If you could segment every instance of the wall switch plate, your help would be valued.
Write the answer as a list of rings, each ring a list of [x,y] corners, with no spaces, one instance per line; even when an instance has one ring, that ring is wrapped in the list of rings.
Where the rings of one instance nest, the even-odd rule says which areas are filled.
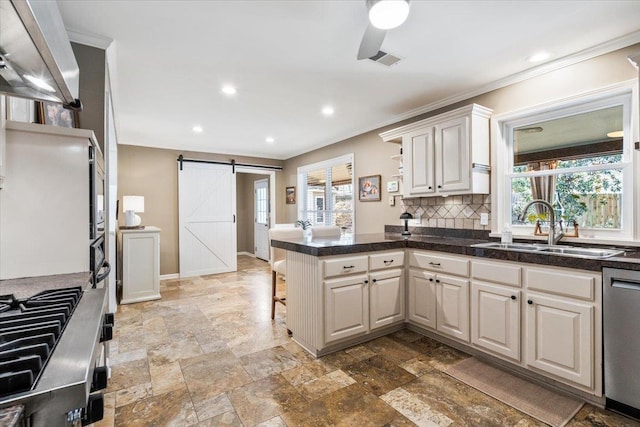
[[[488,226],[489,217],[488,213],[481,213],[480,216],[480,225],[486,226],[487,224]]]
[[[389,206],[395,206],[395,196],[389,196]]]

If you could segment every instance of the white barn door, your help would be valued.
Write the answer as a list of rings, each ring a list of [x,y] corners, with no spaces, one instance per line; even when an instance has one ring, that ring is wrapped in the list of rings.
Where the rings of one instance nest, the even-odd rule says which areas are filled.
[[[179,240],[180,278],[235,271],[237,267],[236,214],[236,178],[231,166],[206,163],[183,162],[181,171],[178,163],[179,205]]]

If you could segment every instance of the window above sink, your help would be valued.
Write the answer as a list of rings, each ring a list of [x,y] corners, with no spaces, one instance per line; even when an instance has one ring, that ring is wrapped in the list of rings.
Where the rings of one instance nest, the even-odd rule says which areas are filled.
[[[572,229],[573,220],[578,224],[581,236],[602,240],[623,241],[635,238],[638,227],[634,227],[633,209],[634,203],[633,130],[631,117],[634,84],[626,83],[612,90],[600,91],[566,101],[509,114],[494,116],[492,144],[495,174],[493,182],[494,232],[501,232],[504,224],[509,224],[515,234],[531,236],[537,221],[547,232],[549,214],[543,206],[532,207],[525,215],[524,222],[517,221],[524,208],[533,199],[541,199],[553,204],[556,219],[561,217],[566,228]]]

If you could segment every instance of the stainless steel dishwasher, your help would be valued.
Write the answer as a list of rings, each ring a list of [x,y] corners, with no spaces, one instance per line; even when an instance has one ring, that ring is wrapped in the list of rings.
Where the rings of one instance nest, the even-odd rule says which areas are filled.
[[[640,420],[640,271],[636,271],[608,268],[603,268],[603,331],[604,353],[604,385],[607,408],[632,416]]]

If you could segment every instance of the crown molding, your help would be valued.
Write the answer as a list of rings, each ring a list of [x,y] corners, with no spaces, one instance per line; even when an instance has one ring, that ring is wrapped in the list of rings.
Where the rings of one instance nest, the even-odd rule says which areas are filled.
[[[84,33],[70,29],[67,29],[67,31],[70,41],[81,44],[105,50],[113,43],[113,39],[104,36],[93,34]]]

